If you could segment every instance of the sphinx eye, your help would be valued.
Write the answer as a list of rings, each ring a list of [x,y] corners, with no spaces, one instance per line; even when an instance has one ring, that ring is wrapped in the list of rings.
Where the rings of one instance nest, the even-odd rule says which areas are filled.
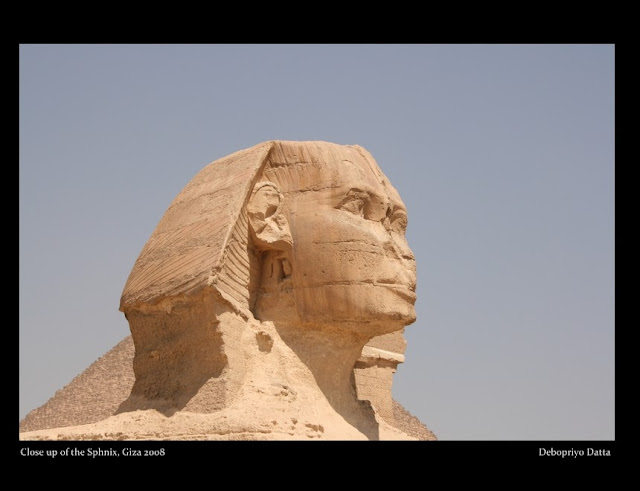
[[[408,218],[406,213],[402,210],[396,210],[391,217],[391,230],[399,234],[404,234],[406,231],[408,223]]]
[[[364,217],[365,213],[365,210],[369,197],[368,193],[355,189],[351,189],[337,207],[337,208],[348,212],[360,217]]]

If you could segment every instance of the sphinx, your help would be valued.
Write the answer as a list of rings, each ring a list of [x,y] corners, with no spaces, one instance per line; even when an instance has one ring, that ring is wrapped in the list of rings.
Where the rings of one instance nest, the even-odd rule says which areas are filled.
[[[393,425],[391,406],[391,376],[404,356],[403,328],[415,321],[416,261],[406,241],[407,211],[397,191],[386,178],[369,152],[362,147],[322,142],[268,141],[219,159],[204,167],[173,200],[137,258],[124,288],[119,307],[128,320],[135,350],[133,365],[135,380],[130,393],[110,419],[67,432],[65,436],[109,439],[109,434],[132,439],[410,439]],[[141,430],[131,423],[131,415],[148,420],[149,428]]]

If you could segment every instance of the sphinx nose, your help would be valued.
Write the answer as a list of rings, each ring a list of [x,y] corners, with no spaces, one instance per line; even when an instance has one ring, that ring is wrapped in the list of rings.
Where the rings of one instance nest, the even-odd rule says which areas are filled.
[[[404,237],[393,233],[388,239],[383,242],[383,246],[387,255],[390,256],[407,261],[415,262],[415,257],[406,240]]]
[[[402,285],[413,291],[416,289],[417,276],[415,259],[411,250],[405,240],[390,240],[384,243],[387,262],[387,267],[382,268],[378,281],[382,283],[390,283]]]
[[[408,262],[408,260],[405,264],[405,268],[402,276],[403,284],[407,285],[410,290],[415,291],[417,284],[417,276],[416,272],[415,261]]]
[[[404,238],[401,240],[394,240],[392,241],[396,250],[400,257],[406,260],[413,261],[415,262],[415,257],[408,244]]]

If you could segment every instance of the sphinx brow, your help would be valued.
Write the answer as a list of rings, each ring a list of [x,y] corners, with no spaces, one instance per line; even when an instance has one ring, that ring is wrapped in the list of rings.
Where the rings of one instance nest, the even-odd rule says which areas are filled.
[[[357,184],[359,185],[349,187],[347,191],[344,194],[345,197],[351,193],[366,193],[371,199],[375,199],[383,202],[388,200],[384,196],[377,192],[375,190],[372,186],[365,184]]]
[[[368,194],[370,198],[370,201],[374,201],[382,205],[389,205],[391,209],[392,214],[399,212],[407,214],[406,207],[401,203],[395,201],[392,197],[383,195],[377,191],[372,186],[365,184],[361,184],[352,187],[343,195],[346,196],[350,193],[357,192],[364,192]]]

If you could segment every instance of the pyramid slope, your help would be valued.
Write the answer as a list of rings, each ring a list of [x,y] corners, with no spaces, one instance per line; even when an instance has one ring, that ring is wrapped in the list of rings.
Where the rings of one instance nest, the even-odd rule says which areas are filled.
[[[114,414],[119,405],[128,397],[135,380],[132,365],[134,353],[134,346],[131,336],[127,336],[109,351],[93,363],[79,375],[63,388],[57,391],[46,403],[27,414],[20,423],[18,431],[22,432],[61,427],[65,427],[93,423],[105,419]]]

